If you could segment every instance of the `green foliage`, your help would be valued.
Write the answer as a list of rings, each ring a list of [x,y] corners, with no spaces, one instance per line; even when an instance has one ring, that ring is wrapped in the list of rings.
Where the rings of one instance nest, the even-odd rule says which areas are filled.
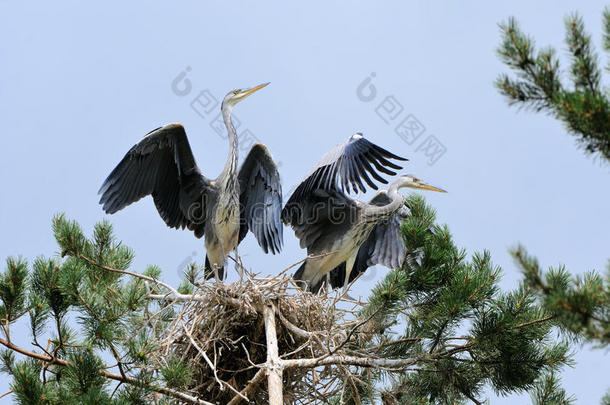
[[[607,331],[600,320],[607,320],[608,282],[594,274],[572,280],[562,268],[544,274],[538,269],[536,261],[520,251],[526,282],[513,291],[501,292],[498,286],[502,271],[493,264],[489,252],[475,253],[470,257],[455,245],[447,227],[435,224],[435,213],[420,196],[414,195],[405,201],[413,214],[403,223],[402,231],[408,254],[404,268],[392,270],[373,290],[370,299],[359,315],[361,321],[345,343],[346,349],[380,358],[409,360],[413,364],[409,371],[352,367],[346,377],[342,398],[329,398],[330,403],[353,404],[444,404],[481,403],[479,398],[486,386],[504,395],[528,389],[535,404],[567,404],[571,402],[559,385],[555,374],[564,364],[570,364],[569,342],[552,340],[554,328],[562,328],[573,338],[607,339]],[[53,218],[53,231],[60,248],[61,257],[35,258],[30,270],[23,259],[9,259],[0,279],[0,292],[3,314],[7,315],[0,327],[0,343],[8,349],[0,352],[0,371],[11,375],[15,401],[21,404],[58,404],[62,403],[128,405],[177,403],[176,392],[187,393],[196,383],[193,359],[160,354],[158,342],[176,316],[180,303],[147,300],[149,294],[167,295],[169,288],[160,283],[161,269],[150,265],[140,274],[129,269],[134,253],[116,240],[107,221],[96,224],[91,238],[86,237],[78,224],[61,215]],[[17,350],[10,338],[11,326],[22,316],[28,316],[34,351],[22,347]],[[185,270],[185,281],[178,290],[184,294],[192,293],[202,269],[194,265]],[[568,314],[558,310],[566,305],[573,309]]]
[[[484,387],[489,386],[499,393],[506,394],[534,389],[540,376],[557,370],[570,362],[568,343],[552,341],[554,320],[544,307],[538,304],[534,293],[523,285],[509,293],[501,293],[498,286],[502,270],[492,264],[489,252],[475,254],[468,260],[464,251],[456,247],[446,226],[435,225],[435,212],[419,196],[411,195],[406,202],[412,214],[404,223],[402,229],[409,255],[403,268],[392,270],[373,290],[367,305],[359,316],[368,321],[361,332],[370,336],[365,347],[355,346],[354,350],[367,350],[381,357],[416,359],[413,369],[406,373],[382,372],[372,376],[380,382],[385,380],[386,389],[379,395],[388,403],[422,403],[437,404],[473,402],[477,403]]]
[[[592,343],[601,346],[607,346],[610,342],[610,263],[605,279],[600,274],[593,272],[586,273],[582,276],[574,277],[562,266],[558,268],[551,268],[546,272],[542,271],[536,258],[529,255],[523,247],[519,245],[512,253],[524,276],[526,283],[530,290],[536,294],[545,310],[553,316],[555,322],[574,339],[583,338]]]
[[[604,396],[602,399],[601,404],[604,405],[610,405],[610,391],[608,391]]]
[[[183,359],[171,357],[173,358],[168,359],[166,367],[160,370],[163,379],[168,387],[180,389],[189,385],[192,379],[193,374],[188,364]]]
[[[590,36],[586,33],[583,20],[579,15],[574,14],[565,18],[565,41],[570,61],[568,73],[572,85],[569,89],[563,84],[559,61],[551,47],[536,52],[532,38],[524,34],[514,18],[510,18],[507,23],[501,24],[502,42],[498,50],[499,58],[516,73],[516,80],[503,73],[496,81],[497,88],[508,100],[509,104],[547,112],[564,122],[567,129],[577,137],[578,143],[589,153],[598,155],[610,162],[610,103],[608,90],[602,87],[602,70]],[[605,278],[594,271],[575,278],[562,266],[543,272],[535,258],[528,255],[524,248],[520,246],[512,252],[524,276],[526,289],[557,326],[572,340],[585,340],[599,346],[607,346],[610,341],[610,264]],[[553,373],[547,374],[540,381],[531,397],[535,404],[560,404],[572,402],[559,387]],[[603,49],[610,53],[610,6],[603,11]],[[610,72],[610,60],[605,70]],[[602,401],[610,403],[607,395]]]
[[[0,318],[6,319],[10,322],[15,320],[22,315],[25,309],[27,282],[27,263],[21,258],[16,259],[12,258],[8,258],[6,262],[6,271],[0,275],[0,299],[3,303],[0,307]]]
[[[39,363],[32,360],[28,360],[17,363],[14,368],[13,379],[11,388],[15,394],[17,404],[29,405],[40,404],[52,404],[52,397],[39,377],[41,371]]]
[[[68,391],[79,396],[88,396],[92,394],[97,396],[102,395],[104,386],[107,382],[106,378],[100,373],[104,366],[103,362],[88,349],[81,349],[79,350],[70,350],[66,358],[68,364],[62,372],[62,383]]]
[[[578,143],[589,153],[597,154],[610,162],[610,104],[607,91],[600,85],[602,73],[598,63],[598,57],[592,46],[590,35],[586,33],[582,18],[575,14],[565,18],[566,36],[565,40],[570,58],[569,72],[572,85],[569,89],[562,82],[559,60],[554,49],[548,48],[536,51],[533,39],[522,32],[516,20],[512,18],[500,25],[502,41],[498,49],[499,58],[516,73],[516,80],[505,74],[500,75],[495,84],[501,94],[506,97],[510,105],[517,105],[531,108],[535,111],[545,111],[563,121],[569,131],[577,136]],[[604,49],[610,53],[610,7],[604,11]],[[610,71],[610,63],[606,69]]]
[[[569,397],[561,386],[555,374],[551,372],[543,374],[538,380],[536,385],[530,394],[533,405],[567,405],[575,403],[573,397]]]
[[[21,404],[147,404],[152,402],[153,388],[166,382],[165,376],[172,376],[171,383],[186,382],[188,376],[183,365],[172,362],[162,370],[150,369],[151,358],[157,348],[154,343],[167,327],[167,317],[161,316],[152,323],[150,319],[159,309],[158,305],[147,301],[148,293],[168,293],[166,289],[153,282],[147,287],[141,277],[129,277],[123,272],[130,267],[134,253],[115,239],[109,222],[104,221],[95,225],[92,237],[87,239],[77,223],[59,215],[52,219],[53,232],[60,249],[61,257],[35,259],[29,271],[26,260],[8,258],[5,271],[0,276],[0,295],[4,337],[0,342],[10,349],[14,348],[10,336],[11,324],[23,315],[29,315],[29,323],[34,349],[30,356],[38,356],[36,361],[29,359],[18,361],[13,350],[0,351],[0,371],[12,375],[15,400]],[[161,270],[151,265],[145,272],[156,280],[160,276]],[[155,393],[155,403],[167,403]],[[108,362],[102,361],[110,356],[112,360]],[[117,379],[123,382],[117,387]]]
[[[184,272],[185,279],[178,288],[178,292],[182,294],[190,294],[194,291],[194,287],[197,283],[197,280],[200,275],[204,273],[204,269],[194,263],[191,263]]]
[[[0,353],[0,372],[9,374],[13,374],[15,369],[15,353],[10,350],[2,350]]]
[[[38,315],[45,319],[47,307],[51,311],[56,318],[62,318],[73,303],[72,297],[63,290],[61,283],[66,276],[74,272],[70,265],[60,266],[58,261],[54,259],[45,259],[40,257],[35,260],[33,265],[32,282],[32,291],[35,295],[30,299],[39,307],[32,310],[41,312]],[[42,321],[41,319],[36,321]]]

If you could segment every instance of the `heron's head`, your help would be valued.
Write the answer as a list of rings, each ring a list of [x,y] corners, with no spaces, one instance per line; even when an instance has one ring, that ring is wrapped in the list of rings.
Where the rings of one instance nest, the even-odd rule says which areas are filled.
[[[446,193],[446,191],[440,188],[426,184],[421,180],[412,175],[400,175],[393,183],[396,185],[397,189],[405,188],[409,188],[423,190],[427,190],[439,192]]]
[[[267,82],[251,88],[247,89],[236,89],[231,91],[227,94],[223,100],[223,106],[230,107],[231,108],[244,99],[250,95],[263,88],[269,84],[269,82]]]

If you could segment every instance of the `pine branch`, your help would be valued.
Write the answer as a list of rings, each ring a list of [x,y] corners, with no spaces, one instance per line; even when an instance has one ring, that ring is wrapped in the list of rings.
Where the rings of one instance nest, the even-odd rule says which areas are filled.
[[[43,362],[46,364],[50,365],[54,364],[62,366],[68,366],[68,362],[62,359],[41,354],[27,350],[5,340],[0,338],[0,344],[1,344],[9,349],[26,356]],[[171,389],[163,387],[150,386],[149,388],[158,393],[171,396],[190,404],[205,405],[213,405],[212,403],[199,399],[187,394]],[[127,376],[123,376],[102,370],[101,375],[107,378],[124,383],[135,385],[139,385],[142,383],[135,378]]]
[[[499,290],[500,269],[494,266],[488,252],[473,255],[469,261],[464,250],[456,247],[446,226],[436,225],[434,211],[417,195],[406,199],[412,214],[401,227],[410,259],[404,268],[391,271],[375,288],[367,304],[349,300],[339,293],[335,298],[288,291],[296,287],[287,275],[263,278],[247,275],[247,279],[232,285],[197,283],[195,272],[188,277],[192,287],[178,290],[159,280],[161,270],[152,266],[142,273],[128,269],[134,253],[114,240],[109,223],[97,224],[92,240],[85,237],[77,224],[59,216],[52,225],[64,258],[60,260],[37,259],[31,279],[31,295],[25,294],[22,312],[28,311],[35,344],[44,354],[32,352],[3,338],[0,345],[38,361],[16,363],[11,357],[2,355],[3,371],[13,373],[15,395],[26,401],[43,394],[61,401],[92,396],[100,403],[143,403],[158,394],[165,400],[204,404],[296,400],[295,391],[311,400],[331,402],[336,394],[342,403],[373,403],[381,397],[399,403],[461,403],[468,400],[477,403],[486,384],[503,393],[532,389],[541,373],[555,371],[568,362],[567,345],[550,341],[551,328],[556,324],[555,315],[537,305],[534,294],[523,288],[503,295]],[[49,326],[54,324],[58,337],[46,350],[38,344],[48,316]],[[67,321],[72,313],[78,316],[83,330],[69,330]],[[94,351],[109,350],[116,362],[104,364]],[[106,392],[107,380],[116,380],[119,384]],[[381,381],[387,381],[389,389],[381,392]],[[538,279],[546,283],[543,273],[537,271]],[[260,387],[266,376],[267,388]],[[204,394],[209,401],[196,398]]]
[[[530,394],[533,405],[567,405],[572,404],[575,402],[573,397],[568,397],[564,389],[560,386],[558,377],[553,373],[545,373],[540,378],[535,387]]]
[[[83,260],[88,263],[103,270],[111,272],[130,276],[157,284],[165,288],[173,294],[177,296],[181,295],[177,290],[170,285],[161,281],[161,280],[138,273],[125,270],[118,269],[103,265],[84,255],[79,253],[75,256]]]
[[[598,155],[610,162],[610,101],[607,93],[601,89],[601,71],[598,65],[598,58],[593,49],[590,36],[585,32],[584,23],[581,17],[575,14],[566,18],[566,42],[570,58],[570,75],[573,89],[567,89],[560,80],[560,65],[553,48],[549,48],[536,52],[532,38],[525,35],[514,18],[509,18],[507,23],[500,24],[502,41],[497,51],[499,57],[516,75],[518,79],[513,79],[505,74],[499,76],[495,84],[501,94],[505,96],[509,104],[532,109],[537,112],[546,111],[565,123],[567,130],[575,135],[579,144],[590,154]],[[604,48],[610,51],[610,7],[604,10]]]
[[[610,344],[610,269],[608,280],[604,280],[599,274],[592,272],[588,273],[583,277],[573,277],[562,267],[558,269],[551,268],[546,274],[541,270],[537,260],[528,254],[523,246],[519,246],[511,252],[524,275],[526,285],[533,291],[537,293],[542,305],[562,329],[567,332],[575,339],[584,338],[593,343],[603,346]]]

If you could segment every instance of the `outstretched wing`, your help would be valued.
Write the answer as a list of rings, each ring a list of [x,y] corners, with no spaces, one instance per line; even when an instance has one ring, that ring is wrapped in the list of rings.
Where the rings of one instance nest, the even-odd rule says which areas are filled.
[[[169,227],[182,229],[186,227],[194,232],[197,237],[203,236],[205,221],[205,205],[213,188],[209,180],[203,176],[195,161],[183,126],[179,124],[170,124],[150,132],[138,143],[132,147],[103,183],[99,191],[101,197],[99,202],[106,213],[112,214],[148,195],[152,195],[156,207],[161,217]]]
[[[338,190],[349,193],[352,189],[355,193],[366,191],[363,181],[374,189],[379,189],[370,177],[386,185],[387,181],[378,172],[393,175],[397,173],[388,168],[399,169],[403,168],[387,159],[392,159],[405,161],[406,159],[396,155],[370,142],[360,134],[355,134],[324,156],[303,182],[298,186],[289,199],[282,214],[282,220],[288,224],[301,219],[292,217],[297,211],[293,207],[299,207],[301,202],[311,193],[316,190]]]
[[[357,202],[338,190],[331,190],[327,191],[318,189],[309,194],[300,202],[298,219],[290,223],[300,243],[301,248],[307,248],[310,254],[325,251],[332,249],[332,244],[340,239],[349,229],[353,224],[361,209]]]
[[[406,257],[406,248],[402,239],[400,227],[403,220],[409,215],[409,209],[404,205],[399,211],[387,220],[379,223],[374,227],[366,241],[360,247],[353,267],[349,276],[348,283],[352,281],[362,273],[366,271],[369,267],[380,264],[392,269],[401,267]],[[345,282],[345,277],[346,267],[345,262],[331,271],[330,276],[330,283],[333,288],[338,288],[344,286]],[[372,205],[383,206],[392,202],[385,192],[380,192],[368,203]]]
[[[248,230],[252,231],[264,252],[279,253],[283,243],[283,226],[281,221],[282,193],[279,173],[267,147],[261,143],[256,143],[249,152],[239,172],[241,218],[239,238],[240,242],[246,235]]]

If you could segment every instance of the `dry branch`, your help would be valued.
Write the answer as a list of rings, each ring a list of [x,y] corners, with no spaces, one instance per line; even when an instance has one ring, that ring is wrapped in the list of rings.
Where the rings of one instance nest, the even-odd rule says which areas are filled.
[[[328,399],[340,390],[340,377],[347,367],[376,367],[375,360],[342,351],[347,339],[360,339],[362,334],[349,334],[357,323],[354,314],[359,304],[340,295],[314,295],[302,291],[286,273],[273,277],[257,277],[245,272],[243,280],[234,284],[205,283],[198,285],[192,294],[182,294],[173,291],[168,294],[149,294],[148,299],[162,302],[162,306],[173,303],[177,309],[172,325],[159,344],[164,357],[177,356],[184,361],[191,362],[196,374],[188,393],[215,403],[237,404],[241,402],[278,404],[320,400],[318,390],[322,386]],[[400,359],[400,363],[384,363],[382,367],[395,368],[404,366],[406,361]],[[342,371],[338,370],[335,364],[341,364]],[[262,384],[266,376],[268,384]]]
[[[275,311],[273,305],[266,305],[263,310],[263,314],[264,318],[267,349],[267,358],[266,369],[268,381],[269,405],[283,405],[283,389],[282,378],[283,372],[282,361],[279,357],[276,326],[275,319]]]

